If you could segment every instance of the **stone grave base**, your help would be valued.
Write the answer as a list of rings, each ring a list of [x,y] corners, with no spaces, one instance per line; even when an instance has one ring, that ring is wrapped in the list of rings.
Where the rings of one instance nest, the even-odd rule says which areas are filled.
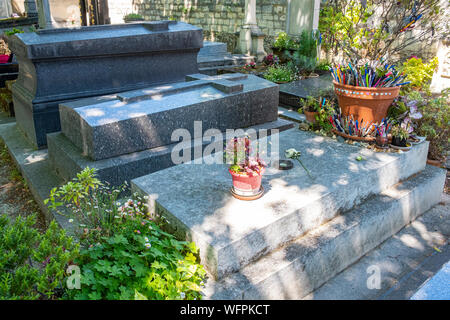
[[[268,168],[263,179],[264,195],[256,201],[239,201],[230,194],[231,179],[225,165],[185,164],[173,167],[132,180],[133,190],[150,197],[149,205],[167,218],[177,235],[195,241],[200,250],[200,257],[211,276],[205,292],[207,299],[298,299],[305,296],[395,233],[418,216],[439,202],[445,179],[445,170],[426,166],[428,142],[421,143],[405,153],[377,153],[368,149],[346,144],[295,129],[290,129],[270,138],[279,140],[281,155],[287,148],[294,148],[302,152],[301,160],[311,172],[313,181],[296,161],[292,170],[284,171]],[[364,161],[357,161],[356,156],[362,156]]]
[[[62,132],[47,134],[49,161],[57,173],[63,180],[67,181],[75,177],[75,175],[86,167],[95,168],[100,179],[104,181],[107,181],[113,185],[121,185],[125,180],[129,181],[135,178],[173,166],[171,155],[174,148],[181,148],[183,151],[178,152],[188,152],[194,157],[199,149],[202,153],[210,143],[204,139],[195,139],[191,141],[184,142],[182,146],[175,143],[164,146],[148,149],[143,151],[135,152],[106,159],[95,161],[81,154],[80,151]],[[276,121],[270,122],[260,125],[250,127],[257,131],[265,129],[269,135],[273,129],[281,131],[292,128],[293,124],[291,121],[279,119]]]
[[[35,146],[25,137],[13,119],[2,113],[0,117],[0,138],[5,144],[12,158],[20,170],[36,201],[49,220],[55,218],[62,227],[70,227],[65,217],[49,211],[47,207],[43,202],[49,195],[51,189],[65,183],[86,167],[96,168],[101,179],[116,185],[120,184],[127,180],[172,166],[170,153],[174,145],[165,146],[108,159],[93,161],[86,157],[81,156],[78,149],[60,133],[48,134],[49,148],[54,148],[53,157],[49,158],[49,149],[36,150]],[[256,130],[265,129],[269,135],[274,128],[281,131],[292,128],[294,124],[288,120],[279,119],[279,120],[256,126],[249,127]],[[208,144],[204,141],[195,140],[185,146],[184,151],[191,149],[191,154],[195,158],[194,147],[203,148]]]

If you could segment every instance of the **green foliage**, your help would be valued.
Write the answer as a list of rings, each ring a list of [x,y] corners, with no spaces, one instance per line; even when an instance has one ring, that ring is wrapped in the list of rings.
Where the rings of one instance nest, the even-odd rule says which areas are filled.
[[[417,0],[413,1],[407,0],[368,0],[363,2],[358,0],[332,0],[325,3],[321,8],[319,23],[319,29],[323,37],[322,47],[326,50],[342,51],[345,55],[353,61],[362,59],[377,60],[382,57],[390,58],[412,44],[419,41],[423,42],[431,38],[431,34],[442,27],[434,23],[441,16],[440,0]],[[408,24],[415,11],[416,16],[421,15],[421,19],[414,24],[420,26],[420,30],[409,36],[404,29]]]
[[[315,117],[316,121],[315,125],[319,127],[319,129],[323,131],[325,133],[330,133],[333,128],[329,120],[330,116],[331,116],[335,113],[334,109],[330,104],[326,104],[326,105],[319,109],[318,113]]]
[[[417,100],[419,109],[423,115],[422,119],[417,120],[417,129],[416,131],[419,135],[426,136],[428,141],[430,141],[429,152],[429,158],[437,160],[444,159],[449,148],[450,130],[450,88],[442,92],[441,96],[434,98],[424,97],[415,92],[413,95]]]
[[[433,75],[438,65],[438,58],[436,57],[431,60],[427,63],[424,63],[421,58],[413,57],[403,63],[402,67],[399,70],[407,75],[406,81],[412,82],[408,86],[413,88],[416,90],[424,90],[428,92]]]
[[[290,49],[294,49],[298,47],[298,42],[297,42],[293,39],[285,32],[280,32],[274,42],[273,47],[278,49],[281,50]]]
[[[197,249],[194,244],[178,240],[172,235],[163,231],[160,226],[147,211],[147,197],[141,197],[136,193],[125,202],[118,201],[118,196],[126,191],[126,186],[111,188],[102,184],[96,177],[94,169],[85,168],[76,178],[60,188],[52,190],[50,197],[46,202],[51,208],[58,209],[64,208],[66,216],[73,219],[83,246],[79,257],[75,262],[81,267],[81,290],[70,290],[68,298],[76,299],[201,299],[200,287],[205,275],[204,269],[197,261]]]
[[[61,297],[64,291],[65,272],[68,266],[79,253],[79,247],[53,220],[45,234],[40,234],[34,227],[36,220],[36,216],[30,216],[26,218],[18,217],[12,224],[6,215],[0,215],[0,299],[23,299],[27,300],[34,299],[55,299]]]
[[[325,71],[329,71],[330,67],[331,67],[331,63],[325,60],[321,61],[320,61],[316,68],[318,70]]]
[[[125,191],[126,185],[113,190],[99,181],[96,177],[95,170],[87,167],[82,172],[78,173],[76,178],[62,186],[51,190],[49,198],[44,201],[45,204],[49,204],[49,208],[56,211],[62,215],[66,216],[74,221],[75,231],[82,234],[82,237],[89,236],[94,242],[97,236],[110,235],[114,232],[115,222],[115,217],[120,215],[120,205],[117,205],[119,195]]]
[[[307,98],[306,99],[300,98],[300,103],[302,104],[303,110],[305,110],[309,112],[315,112],[319,110],[320,104],[319,100],[315,98],[312,96],[307,96]]]
[[[303,31],[300,37],[300,41],[298,47],[293,54],[287,53],[287,55],[292,61],[294,65],[304,73],[309,74],[314,71],[317,65],[317,42],[312,35],[311,32]]]
[[[172,235],[161,230],[157,224],[141,215],[135,213],[134,217],[125,217],[117,227],[113,235],[101,238],[99,242],[82,251],[80,257],[76,261],[81,267],[81,290],[71,290],[70,297],[76,299],[196,299],[201,299],[200,289],[206,273],[202,266],[198,264],[196,256],[198,250],[193,243],[176,240]]]
[[[409,138],[409,134],[407,130],[401,126],[400,125],[396,125],[392,127],[391,133],[393,137],[396,137],[400,139],[400,140],[407,139]]]
[[[24,33],[25,31],[21,29],[17,28],[14,28],[10,30],[5,30],[4,33],[6,36],[11,36],[18,33]]]
[[[142,15],[135,13],[132,13],[125,15],[123,19],[125,20],[123,21],[137,21],[144,20],[144,17]]]
[[[264,73],[264,78],[270,81],[275,82],[290,82],[296,80],[297,80],[298,77],[294,70],[290,67],[285,65],[276,65],[272,66],[269,66],[265,74]]]

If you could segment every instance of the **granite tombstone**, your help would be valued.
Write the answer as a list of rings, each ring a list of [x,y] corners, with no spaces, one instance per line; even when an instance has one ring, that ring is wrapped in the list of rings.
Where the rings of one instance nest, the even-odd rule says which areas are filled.
[[[98,96],[143,88],[153,85],[183,81],[186,75],[198,72],[197,55],[203,43],[202,29],[182,22],[170,21],[158,21],[133,24],[93,26],[88,27],[40,30],[34,33],[17,34],[11,37],[10,46],[17,57],[20,67],[19,77],[13,88],[13,96],[15,107],[17,124],[33,144],[37,147],[43,147],[47,144],[46,133],[60,131],[60,123],[58,105],[82,98]]]

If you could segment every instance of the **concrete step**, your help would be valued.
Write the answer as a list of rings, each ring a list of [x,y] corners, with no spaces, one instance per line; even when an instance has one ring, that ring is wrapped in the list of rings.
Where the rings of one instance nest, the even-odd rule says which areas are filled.
[[[316,289],[400,230],[420,215],[439,202],[445,178],[445,171],[434,167],[428,166],[423,172],[403,182],[384,191],[344,214],[338,216],[327,223],[313,230],[307,234],[266,255],[219,282],[209,281],[205,292],[206,298],[213,299],[301,299]]]
[[[334,300],[338,299],[351,300],[400,300],[409,299],[428,278],[436,273],[450,258],[450,247],[448,243],[450,236],[450,195],[442,194],[441,201],[407,226],[356,262],[304,298],[310,300]],[[379,275],[379,282],[371,282],[370,277]]]
[[[221,55],[225,55],[228,53],[227,50],[227,45],[226,43],[218,42],[204,41],[203,43],[203,47],[199,50],[198,56],[202,56]]]
[[[316,179],[311,179],[296,161],[292,170],[282,171],[272,168],[268,168],[263,178],[264,196],[254,201],[239,201],[230,194],[231,178],[225,166],[205,159],[203,164],[184,164],[132,180],[132,187],[137,191],[150,197],[150,204],[170,221],[180,236],[193,240],[199,246],[202,262],[215,279],[219,279],[242,268],[262,256],[299,237],[363,202],[369,197],[380,193],[401,181],[423,170],[425,166],[428,147],[428,141],[415,146],[407,153],[379,153],[296,129],[291,129],[276,135],[271,135],[269,142],[263,141],[278,149],[282,158],[285,150],[293,148],[302,152],[302,161]],[[357,161],[356,156],[362,156],[365,161]]]
[[[198,60],[198,65],[199,69],[209,68],[214,67],[218,68],[228,66],[236,66],[243,65],[254,60],[254,57],[246,55],[238,54],[227,54],[225,55],[215,55],[198,57],[197,62]]]

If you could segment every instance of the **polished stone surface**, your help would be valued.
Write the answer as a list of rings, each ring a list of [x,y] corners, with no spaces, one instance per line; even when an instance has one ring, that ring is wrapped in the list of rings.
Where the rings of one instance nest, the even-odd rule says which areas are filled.
[[[220,278],[255,260],[265,253],[275,249],[281,245],[314,229],[342,212],[359,204],[372,195],[377,194],[397,183],[424,169],[428,150],[428,142],[416,145],[408,153],[378,153],[295,129],[291,129],[279,134],[279,148],[282,158],[285,149],[294,148],[302,152],[301,160],[316,179],[311,179],[297,162],[289,171],[267,170],[263,178],[264,196],[257,200],[248,202],[234,199],[230,193],[231,179],[225,165],[213,164],[183,164],[136,179],[132,181],[134,188],[143,194],[150,195],[153,200],[152,204],[166,216],[179,233],[194,240],[200,248],[200,255],[204,264],[214,276]],[[365,157],[365,161],[356,161],[357,156]]]
[[[328,90],[333,88],[330,74],[326,74],[316,78],[310,78],[302,80],[299,80],[284,84],[280,84],[280,104],[295,107],[300,107],[299,100],[301,98],[305,98],[308,96],[318,96],[321,90]]]
[[[112,185],[116,186],[120,185],[126,181],[154,172],[168,168],[175,165],[171,154],[177,154],[189,155],[188,161],[196,159],[203,156],[203,152],[209,147],[212,140],[206,137],[184,141],[180,144],[176,143],[106,159],[94,161],[87,157],[82,155],[80,149],[76,146],[60,132],[54,133],[48,135],[48,153],[51,166],[56,173],[65,181],[72,179],[82,170],[87,167],[91,168],[95,168],[99,179]],[[266,132],[269,136],[273,130],[283,131],[293,127],[293,123],[279,118],[277,121],[270,122],[255,126],[249,127],[259,132]],[[220,144],[225,143],[225,136],[223,136]]]
[[[261,78],[239,74],[232,74],[210,77],[200,74],[186,76],[186,82],[164,85],[118,94],[114,100],[105,99],[105,103],[100,101],[93,103],[89,99],[84,106],[82,101],[78,101],[74,104],[61,104],[60,109],[62,131],[64,135],[93,160],[99,160],[171,144],[173,132],[178,129],[186,129],[191,137],[202,134],[211,128],[223,132],[229,129],[243,128],[277,120],[278,86]],[[195,121],[201,121],[200,131],[195,130]]]
[[[16,109],[20,109],[17,116],[18,125],[36,147],[46,146],[46,133],[60,131],[58,104],[82,98],[133,90],[154,85],[183,81],[186,75],[198,72],[197,55],[203,44],[202,32],[200,28],[182,22],[168,21],[133,24],[112,25],[42,30],[35,33],[17,34],[11,37],[10,46],[15,53],[20,66],[19,78],[13,87],[13,96]]]

